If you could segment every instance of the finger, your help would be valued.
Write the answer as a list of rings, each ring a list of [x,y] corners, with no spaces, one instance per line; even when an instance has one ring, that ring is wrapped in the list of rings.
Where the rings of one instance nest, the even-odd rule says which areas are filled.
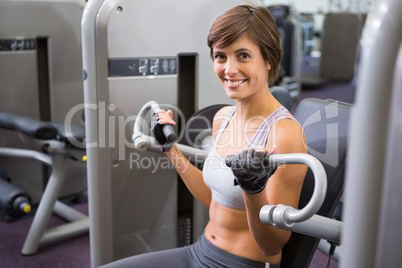
[[[271,153],[277,154],[278,152],[278,150],[277,145],[273,145],[275,146],[272,146],[270,154]]]
[[[247,168],[250,169],[254,168],[256,163],[255,162],[254,156],[255,152],[255,150],[253,149],[249,149],[247,152],[247,159],[246,157]]]
[[[265,150],[263,151],[256,151],[254,154],[254,158],[257,159],[261,160],[262,159],[265,157],[265,152],[266,154]]]
[[[247,150],[243,150],[241,153],[240,158],[240,164],[242,168],[246,168],[247,166],[247,156],[248,152]]]
[[[247,152],[247,161],[249,162],[253,160],[254,158],[255,150],[253,149],[249,149]]]
[[[232,170],[233,168],[237,169],[235,168],[240,168],[240,157],[241,155],[237,153],[234,156],[234,158],[232,162]]]
[[[262,170],[260,169],[264,168],[264,162],[267,155],[267,154],[264,149],[264,151],[256,151],[254,154],[253,164],[255,169],[256,170]]]
[[[158,123],[162,125],[166,124],[175,125],[176,125],[176,122],[173,120],[169,118],[159,118]]]
[[[174,125],[177,123],[172,119],[172,115],[167,111],[161,110],[157,112],[158,116],[158,123],[161,124],[167,124]]]
[[[156,112],[160,118],[161,116],[166,117],[172,117],[170,118],[174,117],[171,115],[173,115],[171,111],[170,110],[170,114],[169,111],[161,110],[160,110]]]

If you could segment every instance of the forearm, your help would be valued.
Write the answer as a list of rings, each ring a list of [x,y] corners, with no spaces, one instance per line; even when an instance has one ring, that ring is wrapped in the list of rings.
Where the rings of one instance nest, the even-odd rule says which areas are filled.
[[[202,171],[197,168],[189,162],[179,150],[176,145],[174,145],[169,152],[165,152],[165,154],[171,161],[185,184],[194,197],[206,207],[208,208],[210,204],[211,200],[211,193],[209,188],[205,184],[203,178]]]
[[[265,191],[260,192],[262,193],[257,194],[253,194],[243,193],[246,206],[247,217],[250,231],[255,241],[260,249],[264,255],[269,256],[277,255],[281,251],[283,247],[289,239],[291,233],[285,230],[279,229],[273,226],[268,226],[263,224],[260,219],[259,215],[260,211],[263,206],[268,204]]]

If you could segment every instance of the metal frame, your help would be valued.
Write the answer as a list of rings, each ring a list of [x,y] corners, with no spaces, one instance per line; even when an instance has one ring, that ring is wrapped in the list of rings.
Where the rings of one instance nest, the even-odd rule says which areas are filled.
[[[226,10],[238,4],[245,4],[244,0],[208,1],[189,2],[182,0],[163,1],[155,0],[151,3],[146,1],[93,0],[88,2],[85,8],[82,23],[83,67],[87,77],[84,81],[84,97],[86,105],[96,107],[101,104],[108,108],[110,104],[115,104],[117,108],[115,112],[106,111],[106,115],[100,115],[96,109],[86,109],[86,137],[89,143],[95,145],[87,149],[88,159],[87,171],[90,224],[91,266],[96,267],[129,255],[154,250],[175,246],[175,240],[171,244],[172,237],[176,240],[171,219],[163,222],[166,227],[153,237],[152,246],[144,239],[140,241],[136,238],[142,238],[137,226],[146,224],[150,234],[157,227],[147,223],[150,218],[139,216],[150,207],[154,208],[163,201],[164,206],[170,205],[177,200],[174,192],[167,193],[172,186],[161,186],[159,180],[156,189],[162,189],[156,199],[151,202],[143,202],[142,208],[136,208],[138,202],[132,201],[145,197],[145,192],[137,189],[151,183],[156,183],[157,179],[149,179],[150,175],[154,176],[161,175],[164,179],[161,183],[177,182],[177,173],[173,170],[158,170],[153,174],[142,174],[143,170],[129,170],[127,160],[116,159],[120,148],[108,148],[96,146],[102,138],[109,139],[110,124],[106,121],[111,116],[131,116],[137,114],[140,107],[151,98],[156,98],[158,102],[176,105],[174,93],[167,94],[168,90],[178,90],[176,75],[162,77],[158,75],[151,77],[108,77],[108,59],[125,58],[143,58],[179,56],[186,53],[197,54],[195,72],[195,109],[200,109],[212,104],[209,95],[214,93],[214,102],[221,103],[220,99],[228,99],[223,91],[218,91],[221,87],[217,79],[210,79],[215,76],[207,48],[203,42],[214,19]],[[131,213],[120,214],[117,208],[122,209],[120,203],[115,196],[126,197],[126,203],[132,203],[131,207],[126,207]],[[132,193],[112,193],[118,190],[118,181],[125,185],[125,190]],[[164,217],[174,217],[174,212],[165,211]],[[126,153],[138,153],[126,145]],[[133,98],[128,96],[137,90],[142,91]],[[136,21],[146,19],[146,23],[136,26]],[[169,234],[157,240],[158,235],[169,231]],[[116,89],[125,96],[124,100],[116,94]],[[156,38],[165,37],[162,45]],[[150,152],[144,152],[149,158],[154,157]],[[131,100],[129,105],[121,103]],[[131,30],[128,35],[123,29]],[[150,13],[144,11],[151,7]],[[129,29],[126,25],[135,25]],[[145,14],[153,14],[145,18]],[[123,223],[122,216],[126,217]]]
[[[344,212],[344,230],[342,234],[342,240],[344,244],[341,261],[341,267],[373,267],[376,262],[376,254],[381,215],[381,202],[389,197],[381,195],[385,182],[385,164],[387,160],[387,153],[388,133],[391,127],[397,128],[390,125],[390,113],[392,106],[393,91],[400,91],[400,84],[393,85],[397,56],[401,46],[402,34],[400,27],[402,23],[402,2],[398,0],[384,0],[379,2],[373,13],[368,15],[361,41],[362,49],[361,69],[357,85],[357,92],[355,104],[351,118],[351,129],[348,156],[348,165],[346,171],[346,189]],[[396,250],[400,242],[393,239],[386,242]],[[401,253],[394,255],[394,260],[399,257]],[[392,258],[388,258],[388,262],[393,262]],[[393,180],[401,179],[394,176]],[[386,230],[391,233],[396,230]],[[379,264],[385,267],[384,263]]]
[[[47,141],[49,155],[32,150],[8,148],[0,148],[0,156],[30,159],[34,159],[51,167],[52,171],[51,175],[41,199],[28,233],[21,251],[22,255],[31,255],[37,253],[40,245],[56,241],[62,241],[68,238],[87,233],[89,230],[89,220],[88,216],[68,206],[57,200],[59,197],[66,178],[65,174],[67,155],[64,142],[52,141]],[[47,229],[52,212],[71,222]]]
[[[358,83],[356,103],[352,111],[348,158],[348,163],[346,171],[346,189],[344,212],[344,223],[316,215],[301,223],[289,220],[289,214],[295,210],[280,205],[280,212],[271,211],[264,207],[261,211],[261,220],[265,223],[276,225],[280,223],[278,227],[337,242],[342,241],[342,254],[340,261],[340,267],[390,267],[402,261],[400,250],[400,236],[397,235],[402,219],[399,212],[402,200],[400,196],[400,165],[401,150],[395,149],[396,136],[400,138],[399,118],[401,98],[400,90],[402,65],[402,33],[399,27],[402,23],[402,2],[398,0],[383,0],[378,5],[374,12],[368,17],[361,42],[363,49],[362,68]],[[278,214],[276,221],[273,212]]]

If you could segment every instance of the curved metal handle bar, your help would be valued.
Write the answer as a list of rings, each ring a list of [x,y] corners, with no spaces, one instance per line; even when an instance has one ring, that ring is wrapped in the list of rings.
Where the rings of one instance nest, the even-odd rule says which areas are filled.
[[[134,143],[134,147],[139,150],[143,151],[147,150],[148,151],[159,153],[163,153],[162,147],[160,145],[156,144],[154,138],[148,135],[145,135],[142,131],[141,124],[141,120],[145,120],[144,119],[148,111],[151,109],[155,112],[161,109],[155,101],[149,101],[141,108],[134,123],[132,139]],[[201,149],[194,148],[190,146],[179,144],[177,143],[176,145],[185,157],[203,161],[207,157],[207,152]]]
[[[288,164],[304,164],[308,166],[314,174],[315,186],[312,196],[308,204],[300,210],[294,208],[289,206],[279,205],[265,205],[260,211],[260,218],[263,223],[280,227],[285,226],[289,227],[295,223],[304,221],[312,217],[319,209],[322,205],[324,201],[327,189],[327,177],[324,168],[319,160],[308,154],[301,154],[283,154],[271,155],[269,160],[273,165]]]
[[[152,109],[155,112],[159,110],[160,110],[159,105],[154,101],[150,101],[143,105],[138,114],[134,123],[133,129],[133,133],[132,138],[134,145],[135,148],[141,151],[145,151],[146,150],[159,153],[162,153],[163,151],[161,146],[156,144],[154,141],[153,137],[146,135],[142,132],[141,124],[141,120],[145,121],[144,120],[144,119],[148,111]]]
[[[14,157],[19,158],[34,159],[39,161],[49,166],[52,166],[53,162],[51,157],[50,156],[43,153],[41,153],[37,151],[25,149],[9,148],[0,148],[0,156]]]
[[[133,133],[142,133],[141,128],[141,124],[139,120],[139,119],[143,119],[148,111],[151,109],[154,111],[160,110],[159,105],[154,101],[150,101],[146,103],[140,110],[135,121],[133,129]]]

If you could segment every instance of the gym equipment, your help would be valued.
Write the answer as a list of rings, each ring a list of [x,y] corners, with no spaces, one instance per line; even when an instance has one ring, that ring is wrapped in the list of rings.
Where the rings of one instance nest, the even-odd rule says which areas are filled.
[[[205,41],[210,26],[215,18],[234,5],[243,4],[243,1],[185,1],[181,0],[145,2],[139,1],[112,1],[94,0],[87,3],[83,18],[82,26],[85,102],[87,106],[85,112],[88,146],[88,181],[89,207],[91,218],[91,265],[95,267],[134,254],[175,247],[177,234],[177,175],[171,167],[167,168],[168,160],[151,152],[135,150],[127,137],[132,137],[133,122],[143,104],[152,99],[159,103],[168,103],[182,110],[187,104],[191,105],[184,114],[187,118],[197,110],[202,109],[210,105],[226,102],[226,97],[215,77]],[[155,67],[159,63],[157,72],[146,71],[152,62]],[[155,168],[158,163],[165,163],[165,169]],[[182,116],[177,125],[183,127]],[[194,222],[203,222],[195,217]],[[193,231],[193,237],[200,234]],[[130,32],[122,31],[129,28]]]
[[[294,222],[303,222],[297,225],[295,231],[307,232],[307,234],[314,233],[316,237],[321,236],[330,240],[335,240],[339,241],[339,226],[330,225],[332,229],[328,227],[323,231],[322,223],[327,219],[325,217],[313,215],[320,210],[326,213],[330,208],[335,207],[333,203],[328,204],[334,197],[339,198],[339,192],[336,193],[332,192],[326,198],[327,186],[327,176],[323,165],[318,159],[311,155],[307,154],[271,154],[267,160],[271,165],[276,166],[283,164],[305,164],[310,167],[310,172],[306,179],[307,183],[310,187],[306,190],[303,185],[304,199],[308,199],[305,205],[301,199],[302,208],[299,210],[281,205],[275,206],[265,206],[261,211],[261,219],[263,223],[274,225],[280,228],[287,227],[294,227]],[[141,150],[147,150],[157,153],[162,153],[162,147],[158,145],[153,137],[142,133],[147,128],[143,128],[145,120],[146,113],[141,113],[136,118],[135,126],[133,130],[133,140],[135,147]],[[288,243],[293,248],[286,250],[284,249],[283,254],[290,258],[295,258],[301,265],[301,260],[294,257],[300,253],[296,250],[312,250],[313,254],[318,243],[318,239],[313,249],[309,244],[310,241],[302,240],[293,237]],[[202,161],[206,158],[208,149],[204,150],[186,145],[176,144],[185,157],[201,159]],[[333,172],[343,168],[344,158],[343,158],[340,165],[333,168],[327,168],[332,177],[338,178],[342,178],[340,173]],[[331,192],[343,183],[334,179],[329,181]],[[281,267],[295,267],[292,259],[287,260],[283,258]],[[314,121],[313,123],[320,122],[308,130],[312,131],[316,131],[322,128],[322,122]],[[330,107],[317,105],[320,108],[328,112],[330,116],[335,116]],[[140,111],[147,111],[153,102],[148,102]],[[312,141],[313,147],[316,141],[322,144],[322,139],[323,135],[318,135],[317,140]],[[226,163],[230,166],[234,156],[227,156]],[[345,151],[341,149],[340,156],[344,156]],[[327,203],[324,208],[320,208],[324,201]],[[303,254],[302,258],[308,258],[310,255]],[[344,144],[344,138],[342,135],[340,143]],[[338,145],[331,142],[330,146],[336,147]],[[329,102],[322,102],[318,101],[319,104],[326,103],[332,104]],[[329,235],[327,230],[333,231]],[[309,220],[306,224],[303,221]],[[303,115],[308,115],[305,111]]]
[[[402,22],[402,2],[397,0],[383,0],[378,2],[376,8],[368,15],[361,39],[362,48],[360,68],[357,84],[356,100],[351,117],[350,145],[348,152],[348,165],[346,171],[346,188],[343,218],[344,226],[341,239],[343,243],[341,263],[341,267],[392,267],[402,262],[402,256],[400,252],[400,227],[402,223],[402,216],[400,212],[401,201],[400,168],[401,151],[400,144],[401,131],[400,124],[401,82],[402,66],[401,49],[402,33],[399,26]]]
[[[163,152],[165,143],[169,146],[176,141],[177,137],[172,126],[170,125],[164,125],[160,127],[161,129],[160,131],[156,131],[152,122],[151,127],[151,131],[154,137],[157,135],[164,136],[165,139],[162,145],[158,141],[158,148],[157,152]],[[133,135],[132,139],[135,145],[135,147],[141,150],[146,150],[148,144],[137,140],[143,138],[142,132],[140,132],[141,124],[137,119],[134,124]],[[150,101],[143,106],[139,112],[138,118],[143,118],[146,113],[152,108],[153,113],[151,119],[153,121],[157,121],[157,116],[155,117],[157,111],[161,110],[159,106],[155,101]]]
[[[400,168],[401,151],[399,139],[401,135],[399,114],[402,97],[400,88],[402,68],[401,46],[402,34],[398,26],[402,23],[402,2],[395,0],[383,0],[378,3],[378,7],[369,15],[362,38],[362,69],[358,80],[357,101],[351,114],[349,147],[347,155],[346,178],[346,192],[344,205],[343,224],[333,220],[327,219],[321,225],[323,233],[327,235],[331,232],[332,240],[337,240],[340,235],[343,247],[340,262],[340,267],[392,267],[401,262],[399,230],[402,222],[402,217],[399,212],[401,203]],[[292,230],[294,225],[290,222],[286,229]],[[310,230],[309,234],[318,234],[317,230]],[[284,253],[283,261],[288,259]],[[301,257],[306,254],[300,251]],[[381,66],[380,72],[376,67]],[[282,217],[287,217],[285,212]]]
[[[314,15],[310,13],[300,13],[300,24],[302,35],[302,40],[303,56],[308,56],[310,55],[313,50],[314,52],[316,42],[315,41],[315,29],[314,22],[315,24]]]
[[[278,86],[273,86],[275,87],[270,87],[271,94],[290,112],[293,106],[293,99],[291,95],[285,88]]]
[[[83,103],[81,36],[80,38],[82,13],[86,0],[0,0],[0,75],[1,86],[0,95],[0,112],[6,112],[28,117],[41,121],[49,121],[60,122],[64,121],[69,111],[77,105]],[[31,196],[33,206],[38,204],[45,188],[50,171],[48,167],[35,160],[0,157],[1,164],[11,179],[11,183]],[[74,161],[67,160],[66,176],[70,177],[70,183],[61,190],[61,196],[66,197],[79,193],[86,189],[86,171],[81,165]],[[25,149],[26,146],[14,132],[0,130],[0,147]],[[73,123],[83,123],[79,115],[72,118]]]
[[[21,251],[22,255],[30,255],[35,254],[38,250],[40,245],[55,241],[62,241],[67,238],[86,233],[89,229],[89,220],[87,216],[57,200],[60,196],[62,190],[67,184],[65,179],[71,179],[66,177],[67,160],[72,160],[76,162],[85,162],[85,130],[83,125],[48,122],[43,122],[30,118],[2,112],[0,115],[0,128],[4,129],[13,133],[17,132],[23,141],[31,148],[36,148],[36,150],[0,147],[0,156],[15,159],[31,159],[44,164],[50,167],[52,171],[51,175],[41,199],[29,231]],[[71,222],[53,228],[47,229],[47,227],[50,217],[53,212]],[[21,199],[13,199],[15,205],[19,206],[23,204]],[[20,193],[19,196],[23,197]]]
[[[331,13],[326,14],[323,29],[323,37],[321,51],[321,75],[327,79],[339,81],[350,81],[353,79],[357,48],[360,36],[361,23],[361,19],[359,15],[355,13]]]
[[[343,81],[348,82],[352,80],[354,76],[354,69],[359,38],[360,38],[361,18],[357,13],[329,13],[325,15],[321,41],[321,56],[319,60],[319,71],[318,75],[304,74],[301,76],[303,88],[312,88],[320,87],[329,80],[338,81]]]
[[[275,172],[278,166],[273,166],[269,165],[269,161],[264,161],[265,159],[269,159],[269,155],[263,152],[255,151],[253,148],[248,150],[244,150],[240,153],[235,155],[226,157],[225,164],[230,167],[232,172],[234,176],[234,185],[240,187],[244,191],[251,194],[256,194],[264,190],[269,179]]]
[[[91,265],[95,267],[125,257],[140,253],[177,247],[178,182],[177,173],[164,156],[134,149],[131,139],[134,120],[140,109],[147,101],[153,99],[165,109],[170,108],[183,112],[177,125],[176,133],[186,126],[183,122],[196,112],[208,106],[227,102],[227,97],[215,75],[206,42],[206,38],[213,21],[225,11],[236,5],[250,3],[250,1],[233,0],[215,1],[192,1],[178,0],[168,1],[154,0],[153,2],[145,1],[92,0],[86,4],[82,22],[82,36],[84,76],[84,87],[86,135],[88,142],[88,191],[91,228],[90,240],[91,248]],[[204,228],[193,228],[192,237],[198,237]],[[193,214],[193,222],[203,222],[204,214],[198,216]],[[175,107],[166,107],[166,103]]]
[[[297,13],[295,9],[286,5],[274,5],[266,7],[271,13],[277,25],[281,40],[281,46],[284,51],[280,65],[282,73],[277,84],[282,87],[286,88],[295,100],[299,97],[301,88],[300,84],[301,62],[302,51],[301,32],[300,21]]]
[[[277,227],[285,227],[292,224],[292,223],[305,221],[314,215],[318,211],[322,204],[327,190],[327,184],[325,171],[320,161],[308,154],[298,153],[300,154],[267,154],[266,160],[270,166],[276,166],[283,164],[305,164],[310,168],[314,176],[315,188],[310,201],[306,206],[299,210],[294,209],[290,207],[286,207],[283,205],[275,205],[277,206],[267,205],[263,207],[260,213],[261,220],[265,225],[268,222]],[[229,166],[231,166],[235,155],[230,155],[225,159],[225,163]]]
[[[7,222],[13,221],[25,215],[31,211],[31,204],[30,197],[28,194],[17,187],[11,184],[7,180],[7,175],[5,171],[0,167],[0,211],[4,211],[4,215],[0,214],[1,218]]]
[[[294,209],[286,207],[276,206],[263,207],[261,210],[261,220],[266,224],[271,224],[286,229],[293,231],[289,242],[284,246],[281,267],[308,267],[321,238],[332,241],[339,242],[342,223],[338,221],[333,221],[329,219],[336,207],[343,192],[344,186],[344,177],[346,161],[347,141],[347,137],[349,130],[350,105],[332,100],[311,99],[303,99],[298,105],[294,113],[295,117],[303,127],[306,138],[308,153],[320,161],[325,170],[328,188],[323,204],[315,215],[309,219],[302,222],[296,222],[288,220],[287,213],[293,213]],[[315,190],[315,184],[314,180],[315,176],[308,170],[303,186],[301,194],[298,208],[301,209],[311,202],[310,197]],[[282,216],[274,220],[266,216],[271,212],[277,213]]]

